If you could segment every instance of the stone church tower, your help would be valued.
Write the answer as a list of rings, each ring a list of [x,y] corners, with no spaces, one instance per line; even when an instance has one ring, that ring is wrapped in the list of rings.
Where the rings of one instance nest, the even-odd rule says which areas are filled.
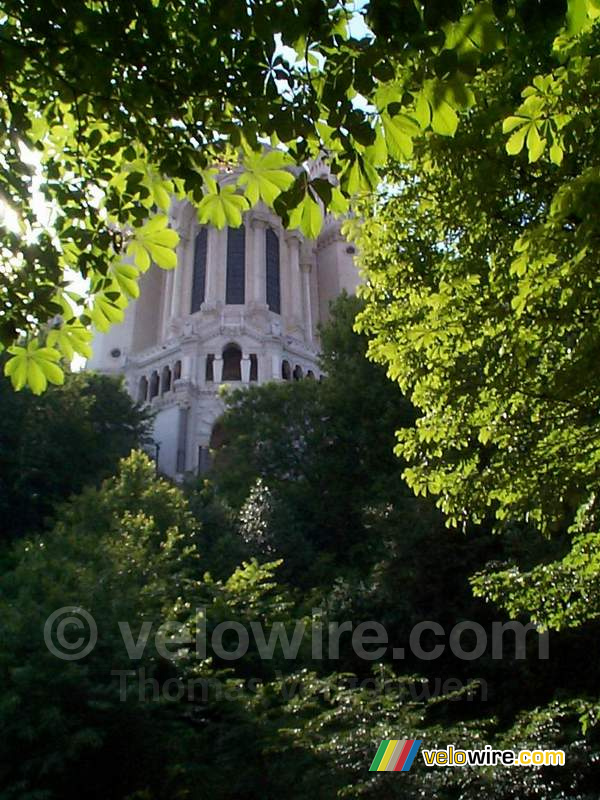
[[[219,230],[198,224],[194,208],[186,202],[173,203],[170,222],[180,235],[177,270],[165,272],[153,265],[141,278],[140,297],[129,305],[123,322],[95,338],[94,354],[87,367],[107,374],[122,374],[133,400],[149,404],[155,413],[154,434],[160,471],[176,478],[188,472],[202,472],[208,465],[213,426],[225,407],[218,391],[223,384],[242,386],[274,380],[319,379],[317,324],[327,319],[329,305],[344,289],[353,294],[359,281],[353,257],[354,248],[340,235],[340,222],[328,217],[317,241],[307,240],[297,231],[284,231],[279,219],[263,205],[245,213],[243,228]]]

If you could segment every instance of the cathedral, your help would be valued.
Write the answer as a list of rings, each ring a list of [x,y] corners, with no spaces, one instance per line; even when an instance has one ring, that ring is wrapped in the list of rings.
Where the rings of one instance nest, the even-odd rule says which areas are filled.
[[[123,374],[128,391],[136,402],[149,405],[154,415],[155,454],[159,471],[177,479],[188,473],[202,473],[208,467],[213,429],[224,408],[220,389],[224,383],[236,387],[269,381],[320,379],[318,324],[328,318],[329,304],[344,290],[353,294],[360,280],[354,261],[354,248],[341,236],[340,221],[328,216],[318,239],[308,240],[298,231],[285,231],[278,217],[262,204],[245,214],[243,227],[220,230],[197,223],[195,210],[189,203],[176,201],[171,207],[171,225],[179,232],[178,268],[168,272],[153,266],[140,278],[140,297],[129,305],[123,322],[96,336],[88,368],[107,374]]]

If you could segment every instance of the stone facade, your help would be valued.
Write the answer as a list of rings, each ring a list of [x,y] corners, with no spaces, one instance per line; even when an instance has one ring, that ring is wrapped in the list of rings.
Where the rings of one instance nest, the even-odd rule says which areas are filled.
[[[341,235],[339,222],[328,217],[317,241],[306,240],[299,232],[284,230],[279,219],[262,205],[245,214],[243,229],[216,229],[199,225],[192,205],[177,201],[171,209],[171,222],[180,235],[177,270],[165,271],[153,266],[142,276],[139,299],[129,305],[123,322],[95,338],[94,354],[87,367],[109,374],[123,374],[131,396],[155,410],[154,438],[158,448],[158,469],[174,477],[206,469],[213,427],[224,406],[219,391],[222,384],[241,385],[286,379],[320,378],[318,323],[327,320],[329,305],[343,290],[354,293],[359,280],[353,257],[354,250]]]

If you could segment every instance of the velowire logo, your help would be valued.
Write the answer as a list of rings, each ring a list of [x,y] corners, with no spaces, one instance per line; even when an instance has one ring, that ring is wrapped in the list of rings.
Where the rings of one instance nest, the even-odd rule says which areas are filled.
[[[383,739],[378,749],[369,771],[409,771],[414,759],[420,747],[422,740],[418,739],[407,739],[397,740]]]

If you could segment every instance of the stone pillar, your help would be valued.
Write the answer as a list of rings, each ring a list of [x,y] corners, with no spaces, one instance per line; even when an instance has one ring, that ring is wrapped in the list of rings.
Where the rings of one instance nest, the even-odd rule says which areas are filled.
[[[249,383],[250,379],[250,371],[251,363],[249,355],[244,355],[241,359],[241,375],[243,383]]]
[[[205,281],[205,302],[208,304],[214,304],[217,299],[217,277],[218,251],[217,230],[209,226],[207,230],[206,274]]]
[[[213,373],[214,383],[222,383],[223,363],[223,359],[220,354],[216,354],[213,363]]]
[[[225,227],[223,230],[212,229],[209,235],[210,247],[210,269],[212,275],[210,295],[206,294],[209,302],[219,305],[225,302],[226,282],[226,265],[227,237],[228,231]],[[208,251],[207,258],[209,257]]]
[[[291,330],[302,328],[302,305],[303,307],[300,265],[300,252],[301,234],[297,231],[290,231],[286,233],[286,242],[288,247],[289,259],[288,269],[289,281],[288,306],[286,314],[290,323],[289,326]]]
[[[182,226],[180,220],[181,211],[178,204],[172,204],[169,216],[169,225],[180,234],[180,242],[177,251],[178,268],[168,272],[164,286],[164,293],[162,307],[162,338],[166,338],[168,333],[169,324],[173,316],[173,303],[175,280],[176,274],[180,269],[183,263],[185,247],[181,233]]]
[[[281,380],[281,359],[279,355],[273,354],[271,359],[272,363],[272,375],[273,379],[277,380]]]
[[[167,272],[164,287],[164,295],[162,305],[161,341],[167,339],[169,335],[169,327],[172,317],[172,304],[175,276],[177,269]]]
[[[268,224],[266,220],[262,218],[254,216],[251,221],[252,239],[252,258],[249,264],[251,272],[251,292],[249,299],[258,305],[266,305],[266,229]]]
[[[171,296],[170,319],[177,318],[189,312],[189,308],[184,308],[183,299],[186,275],[189,270],[189,266],[193,259],[193,242],[187,232],[184,234],[180,233],[180,242],[178,252],[178,263],[173,275],[173,285]]]
[[[310,279],[312,267],[312,263],[303,263],[301,266],[303,289],[303,301],[304,323],[306,341],[310,343],[313,338],[313,328],[311,302],[311,294]]]
[[[189,381],[191,378],[192,364],[192,360],[191,355],[183,354],[181,360],[182,364],[181,369],[181,380],[185,381]]]

